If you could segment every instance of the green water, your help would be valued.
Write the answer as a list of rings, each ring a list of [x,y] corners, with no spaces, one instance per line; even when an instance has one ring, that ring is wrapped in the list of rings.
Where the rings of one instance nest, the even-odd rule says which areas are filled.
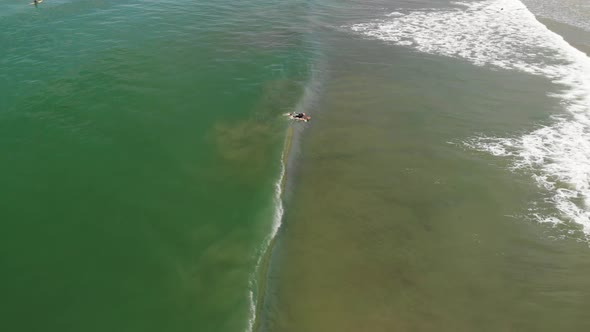
[[[550,123],[561,110],[560,100],[546,96],[557,89],[546,79],[517,72],[476,66],[460,59],[424,54],[413,49],[364,38],[350,31],[350,24],[366,22],[393,10],[448,7],[448,0],[294,1],[256,0],[173,1],[47,0],[37,8],[24,2],[3,3],[0,12],[0,278],[2,328],[12,331],[276,331],[584,331],[590,329],[586,312],[590,302],[590,249],[581,228],[569,223],[556,226],[537,223],[530,212],[555,210],[528,173],[509,170],[512,161],[466,147],[463,142],[479,134],[512,138]],[[295,110],[311,113],[312,123],[288,123],[282,113]],[[571,40],[583,44],[584,32],[555,24]]]
[[[36,8],[23,2],[8,5],[0,17],[0,76],[1,188],[0,273],[2,326],[9,331],[244,331],[250,323],[252,278],[275,216],[275,182],[279,176],[286,121],[279,115],[294,108],[300,99],[313,59],[306,32],[296,28],[305,13],[302,3],[277,3],[270,1],[225,1],[180,3],[171,1],[46,1]]]

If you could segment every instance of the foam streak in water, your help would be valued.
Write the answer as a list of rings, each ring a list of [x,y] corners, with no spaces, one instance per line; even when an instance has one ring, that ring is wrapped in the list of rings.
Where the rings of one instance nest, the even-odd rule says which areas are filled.
[[[586,233],[590,235],[590,57],[568,44],[561,36],[551,31],[536,19],[534,15],[519,0],[489,0],[476,2],[455,2],[456,8],[447,10],[425,9],[401,15],[397,12],[386,19],[352,26],[352,30],[370,37],[386,41],[396,45],[412,47],[421,52],[465,59],[475,65],[515,70],[546,77],[561,87],[561,93],[552,96],[560,99],[567,113],[557,119],[555,124],[541,128],[521,137],[513,138],[495,138],[483,137],[475,138],[464,144],[476,149],[512,158],[514,169],[529,169],[539,185],[550,192],[551,199],[558,211],[554,216],[537,216],[537,220],[557,222],[573,221],[582,225]]]
[[[280,227],[284,212],[283,201],[283,185],[286,172],[285,159],[285,153],[289,153],[286,147],[281,155],[281,166],[280,175],[275,184],[275,194],[274,198],[275,208],[271,231],[264,243],[256,265],[256,270],[258,271],[263,267],[261,267],[269,249],[270,249],[273,242]],[[254,327],[257,319],[257,296],[253,290],[257,288],[260,292],[260,286],[255,274],[251,277],[250,285],[251,283],[249,296],[250,306],[250,316],[248,322],[247,332],[251,332],[254,331]]]

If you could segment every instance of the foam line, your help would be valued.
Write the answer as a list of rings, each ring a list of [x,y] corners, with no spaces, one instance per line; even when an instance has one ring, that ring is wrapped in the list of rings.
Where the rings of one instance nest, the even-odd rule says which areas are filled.
[[[274,204],[275,209],[270,232],[264,242],[255,267],[256,273],[250,278],[249,306],[250,316],[248,320],[247,332],[254,332],[257,323],[259,308],[259,293],[264,291],[265,283],[261,282],[261,278],[265,278],[266,270],[265,266],[267,262],[272,245],[281,226],[282,219],[284,214],[283,197],[283,191],[286,173],[286,157],[289,153],[290,145],[290,141],[292,138],[291,132],[286,136],[285,145],[281,157],[281,168],[279,177],[275,183]]]

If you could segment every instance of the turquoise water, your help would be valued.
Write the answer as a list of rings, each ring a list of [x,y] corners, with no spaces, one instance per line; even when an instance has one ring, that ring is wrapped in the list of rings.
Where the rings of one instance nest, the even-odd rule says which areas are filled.
[[[295,109],[309,78],[314,55],[306,31],[296,26],[305,19],[304,2],[278,3],[271,1],[225,1],[180,3],[171,1],[46,1],[36,8],[23,2],[10,4],[0,15],[0,124],[2,155],[0,162],[2,215],[0,245],[3,327],[18,331],[243,331],[252,319],[250,291],[255,288],[254,273],[275,217],[275,183],[280,175],[285,123],[280,114]]]

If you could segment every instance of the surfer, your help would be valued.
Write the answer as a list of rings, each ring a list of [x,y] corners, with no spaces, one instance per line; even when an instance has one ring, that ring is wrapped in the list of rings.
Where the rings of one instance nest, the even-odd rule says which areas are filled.
[[[307,115],[307,114],[303,112],[301,113],[289,113],[289,116],[293,119],[307,122],[311,120],[311,116]]]

